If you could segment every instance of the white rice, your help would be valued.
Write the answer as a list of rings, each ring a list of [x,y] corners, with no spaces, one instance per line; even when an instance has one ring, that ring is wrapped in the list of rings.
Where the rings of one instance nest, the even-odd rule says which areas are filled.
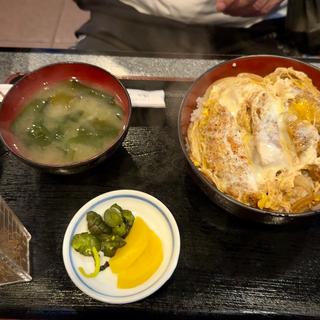
[[[197,103],[197,105],[193,112],[191,114],[190,118],[190,122],[193,122],[197,120],[200,116],[202,112],[204,99],[203,97],[198,97],[196,101]]]

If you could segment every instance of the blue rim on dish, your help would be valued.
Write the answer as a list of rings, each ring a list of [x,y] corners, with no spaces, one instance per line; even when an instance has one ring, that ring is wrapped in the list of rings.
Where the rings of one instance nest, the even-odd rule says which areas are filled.
[[[170,277],[175,269],[177,264],[180,250],[180,237],[178,228],[173,216],[166,206],[157,199],[143,192],[132,190],[120,190],[116,191],[110,192],[101,195],[93,199],[83,206],[76,214],[71,221],[66,232],[63,243],[63,258],[66,269],[71,279],[78,288],[93,298],[104,302],[121,304],[137,301],[146,297],[158,290]],[[73,255],[74,252],[71,246],[72,239],[79,225],[85,218],[87,212],[94,209],[99,206],[116,199],[122,199],[123,200],[128,199],[148,205],[155,210],[154,212],[161,217],[161,223],[165,225],[170,232],[170,244],[171,252],[166,265],[160,274],[156,272],[157,276],[147,287],[137,286],[135,290],[128,294],[124,294],[125,290],[119,289],[119,294],[104,292],[98,290],[87,283],[86,279],[81,276],[77,270]]]

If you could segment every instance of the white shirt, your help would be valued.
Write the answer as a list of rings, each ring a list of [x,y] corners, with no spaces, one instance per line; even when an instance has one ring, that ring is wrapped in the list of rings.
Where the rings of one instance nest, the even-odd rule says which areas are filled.
[[[286,13],[287,1],[282,2],[278,10],[269,15],[261,17],[233,17],[216,11],[215,0],[119,0],[123,3],[133,7],[139,12],[145,14],[163,17],[190,24],[204,24],[240,27],[249,27],[254,24],[266,19],[285,17]]]

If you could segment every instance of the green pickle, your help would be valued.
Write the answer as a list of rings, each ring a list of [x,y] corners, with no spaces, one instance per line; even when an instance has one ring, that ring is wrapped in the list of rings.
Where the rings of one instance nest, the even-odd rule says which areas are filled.
[[[128,229],[125,223],[121,223],[121,224],[113,228],[112,229],[113,234],[115,234],[121,237],[125,237],[128,231]]]
[[[122,213],[123,217],[127,224],[131,227],[133,224],[135,218],[134,217],[134,216],[130,210],[123,210]]]
[[[111,234],[112,230],[109,226],[105,223],[100,215],[93,211],[89,211],[87,214],[87,218],[88,228],[91,233],[95,235],[104,234],[102,233]]]
[[[106,235],[103,239],[101,243],[101,249],[106,257],[113,257],[116,252],[117,249],[124,246],[126,243],[124,239],[117,235]]]
[[[125,238],[129,232],[134,222],[135,217],[131,211],[123,208],[115,203],[105,210],[103,217],[94,211],[89,211],[86,216],[89,233],[88,232],[77,234],[74,237],[72,241],[72,246],[75,250],[84,255],[89,256],[93,256],[93,248],[96,248],[98,253],[102,251],[105,257],[113,257],[118,249],[122,247],[126,244]],[[106,261],[102,266],[99,267],[99,271],[102,271],[109,266]],[[86,274],[82,269],[81,273],[85,276],[90,277],[96,276],[96,272],[91,274]],[[95,271],[98,268],[96,264]],[[97,257],[95,257],[95,261],[97,261]]]
[[[74,235],[73,239],[72,240],[72,244],[71,244],[74,249],[83,255],[87,256],[91,256],[93,255],[92,248],[95,247],[99,252],[101,249],[101,242],[98,238],[93,235],[88,233],[88,232],[78,234]]]
[[[107,225],[113,228],[119,225],[123,222],[123,218],[121,214],[121,212],[118,208],[114,207],[112,209],[112,207],[108,209],[107,209],[104,214],[104,220]]]
[[[116,203],[115,203],[110,207],[112,208],[116,208],[117,209],[121,212],[123,212],[123,210],[121,206],[120,206]]]

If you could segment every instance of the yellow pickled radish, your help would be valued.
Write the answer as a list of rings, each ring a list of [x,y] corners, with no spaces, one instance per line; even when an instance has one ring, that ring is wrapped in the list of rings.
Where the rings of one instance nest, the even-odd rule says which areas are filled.
[[[118,273],[118,288],[125,289],[129,289],[141,284],[147,280],[156,272],[160,265],[163,259],[162,243],[158,236],[150,229],[149,230],[150,232],[148,244],[147,246],[140,256],[127,268]]]
[[[128,268],[142,253],[145,249],[148,243],[150,235],[150,230],[141,217],[136,217],[132,227],[128,235],[125,240],[126,240],[126,245],[116,251],[116,254],[110,259],[109,264],[112,272],[117,273]]]

